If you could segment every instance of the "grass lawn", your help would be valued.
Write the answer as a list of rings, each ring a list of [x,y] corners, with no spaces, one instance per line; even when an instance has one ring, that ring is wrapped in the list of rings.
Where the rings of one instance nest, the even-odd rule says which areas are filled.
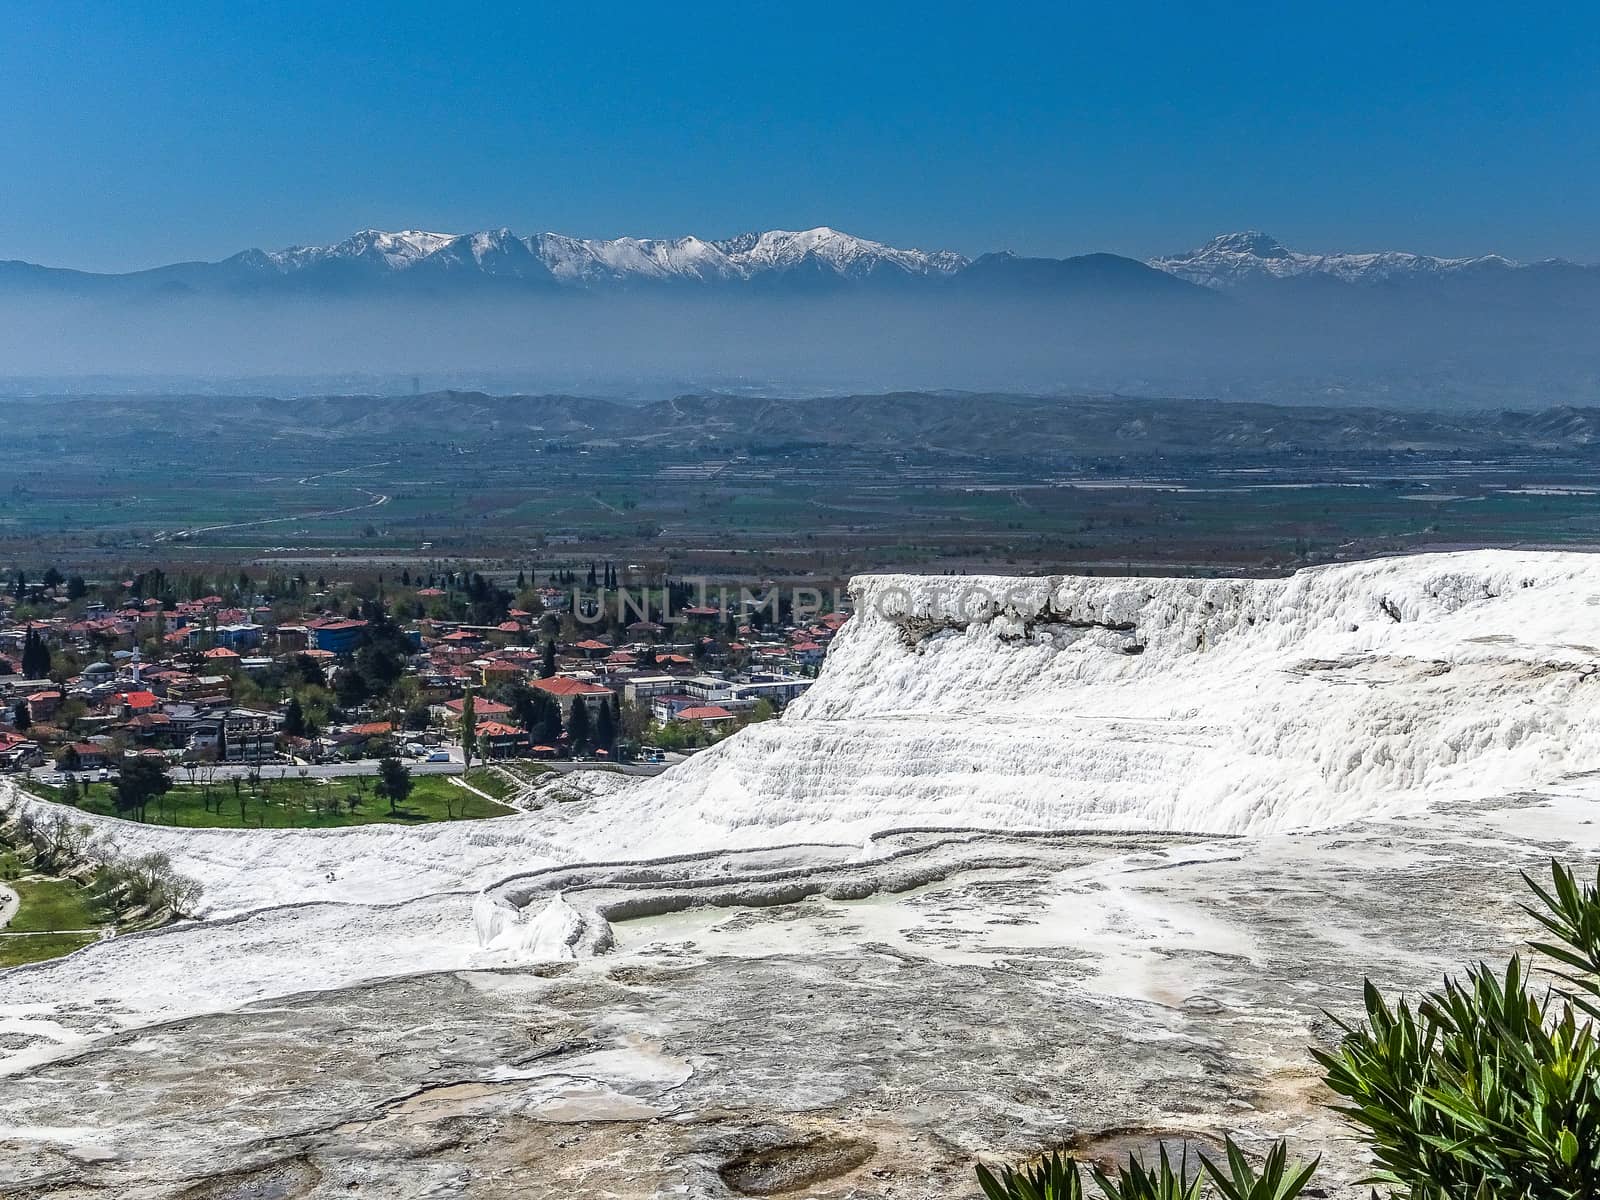
[[[517,778],[527,783],[537,782],[541,777],[552,773],[553,768],[538,762],[525,760],[501,761],[500,766]],[[506,794],[514,790],[510,785],[506,785]]]
[[[487,769],[479,768],[471,770],[465,777],[467,783],[501,801],[507,799],[517,790],[515,785],[498,772]]]
[[[57,879],[12,881],[6,885],[18,894],[21,902],[13,918],[5,928],[6,933],[45,933],[96,928],[105,922],[95,915],[84,891],[73,881]]]
[[[82,948],[98,940],[98,935],[94,933],[51,933],[29,936],[11,936],[0,933],[0,969],[46,960],[62,956]]]
[[[20,903],[14,916],[0,933],[0,969],[25,963],[41,961],[69,953],[98,939],[98,928],[106,922],[95,910],[84,890],[71,881],[58,879],[18,880],[15,875],[21,868],[13,852],[0,852],[0,877],[9,880],[5,885],[18,894]]]
[[[375,794],[376,777],[351,777],[329,780],[291,778],[264,780],[255,788],[242,779],[236,792],[232,779],[211,784],[209,801],[203,785],[188,786],[179,772],[175,788],[146,809],[147,823],[208,828],[328,828],[380,823],[414,824],[451,819],[497,817],[514,811],[502,804],[487,801],[449,782],[450,777],[438,775],[414,776],[412,794],[394,810]],[[29,785],[48,798],[73,804],[87,812],[116,817],[111,784],[94,783],[85,798],[80,787],[71,800],[59,789]]]
[[[5,882],[19,878],[22,874],[27,874],[28,870],[22,863],[15,851],[0,844],[0,882]]]

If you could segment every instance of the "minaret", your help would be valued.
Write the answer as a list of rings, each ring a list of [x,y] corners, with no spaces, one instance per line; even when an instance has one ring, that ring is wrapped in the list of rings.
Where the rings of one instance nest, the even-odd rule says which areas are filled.
[[[132,666],[133,690],[139,690],[141,683],[140,653],[136,635],[132,655]]]

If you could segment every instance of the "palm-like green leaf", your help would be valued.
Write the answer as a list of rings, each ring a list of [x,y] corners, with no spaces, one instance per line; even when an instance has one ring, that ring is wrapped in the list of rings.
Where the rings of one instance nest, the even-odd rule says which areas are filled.
[[[1280,1141],[1268,1153],[1259,1172],[1252,1168],[1246,1156],[1230,1138],[1226,1140],[1227,1172],[1207,1158],[1202,1163],[1224,1200],[1292,1200],[1303,1191],[1315,1173],[1319,1160],[1308,1163],[1289,1163],[1286,1143]]]
[[[1100,1169],[1095,1169],[1092,1176],[1107,1200],[1200,1200],[1205,1176],[1197,1169],[1191,1178],[1188,1172],[1187,1152],[1183,1155],[1177,1168],[1173,1168],[1166,1146],[1162,1145],[1159,1150],[1158,1164],[1153,1170],[1145,1167],[1131,1154],[1126,1166],[1119,1169],[1117,1177],[1113,1179]]]
[[[1317,1163],[1289,1165],[1286,1146],[1280,1142],[1270,1151],[1258,1174],[1231,1138],[1225,1143],[1230,1166],[1226,1175],[1202,1156],[1191,1175],[1186,1151],[1175,1167],[1165,1146],[1160,1146],[1157,1164],[1149,1168],[1132,1155],[1114,1176],[1096,1167],[1091,1174],[1106,1200],[1203,1200],[1207,1196],[1206,1183],[1208,1173],[1226,1200],[1295,1200],[1314,1174]],[[1072,1158],[1057,1153],[1037,1166],[1018,1169],[1002,1168],[998,1175],[981,1165],[977,1169],[978,1182],[989,1200],[1082,1200],[1082,1187],[1078,1165]]]
[[[977,1178],[988,1200],[1082,1200],[1082,1183],[1077,1163],[1072,1157],[1056,1152],[1038,1165],[1018,1169],[1002,1167],[998,1176],[983,1165],[977,1167]]]
[[[1524,909],[1558,940],[1554,942],[1532,942],[1535,950],[1566,968],[1557,973],[1574,991],[1567,994],[1573,1003],[1590,1016],[1600,1020],[1600,868],[1594,886],[1580,886],[1573,872],[1556,862],[1552,862],[1552,887],[1548,890],[1524,873],[1523,879],[1541,902],[1543,909],[1525,905]]]

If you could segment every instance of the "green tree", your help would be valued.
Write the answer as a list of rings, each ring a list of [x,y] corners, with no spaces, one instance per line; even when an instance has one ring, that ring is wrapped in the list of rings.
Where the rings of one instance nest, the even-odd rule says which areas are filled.
[[[292,668],[306,686],[326,689],[327,685],[326,675],[317,660],[306,654],[299,654],[293,659]]]
[[[298,696],[293,696],[290,700],[284,712],[283,732],[287,735],[293,737],[302,738],[307,735],[307,727],[304,709]]]
[[[671,720],[655,730],[653,737],[655,744],[663,749],[680,750],[706,745],[710,740],[704,726],[697,722],[691,721]]]
[[[624,701],[619,706],[618,730],[621,736],[629,740],[638,742],[643,740],[650,727],[652,720],[649,705]]]
[[[542,707],[538,729],[538,742],[554,747],[559,744],[563,729],[563,716],[559,702],[549,697],[545,697],[545,702]],[[534,732],[530,727],[530,733]]]
[[[570,748],[574,754],[580,753],[589,746],[592,737],[590,715],[587,703],[581,696],[574,696],[567,720],[567,730]]]
[[[617,718],[613,710],[616,699],[612,698],[601,704],[595,723],[594,737],[597,747],[606,750],[608,754],[614,753],[617,734]]]
[[[118,815],[136,811],[138,821],[145,821],[146,807],[151,800],[163,795],[171,789],[172,782],[166,763],[158,757],[140,756],[126,762],[122,765],[115,788],[114,804]]]
[[[375,793],[389,802],[391,815],[397,814],[399,805],[405,801],[411,793],[414,783],[409,767],[399,758],[391,756],[381,759],[378,765],[378,779],[374,789]]]
[[[50,651],[36,631],[30,627],[25,636],[21,660],[24,679],[43,679],[49,676],[51,665]]]
[[[556,654],[554,638],[547,638],[544,643],[543,650],[543,658],[541,668],[541,678],[552,678],[556,673]]]
[[[366,676],[353,665],[341,670],[338,674],[334,689],[339,708],[348,710],[358,708],[365,704],[372,696]]]
[[[460,723],[460,741],[464,760],[463,773],[470,769],[474,751],[477,746],[477,726],[475,710],[475,700],[472,690],[469,686],[464,693]]]
[[[20,699],[13,705],[13,726],[20,731],[26,731],[32,726],[31,713],[27,701]]]

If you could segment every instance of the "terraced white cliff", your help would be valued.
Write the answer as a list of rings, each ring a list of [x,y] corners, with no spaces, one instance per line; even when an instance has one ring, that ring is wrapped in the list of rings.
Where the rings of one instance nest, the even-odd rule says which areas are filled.
[[[1308,570],[1281,581],[880,576],[856,581],[858,613],[834,643],[819,683],[776,723],[760,726],[633,791],[585,839],[635,853],[818,838],[852,841],[897,825],[1061,828],[1086,826],[1240,834],[1322,826],[1450,798],[1528,787],[1600,765],[1600,718],[1590,700],[1600,656],[1600,558],[1579,554],[1484,552],[1400,558]]]
[[[820,682],[779,721],[756,727],[578,820],[567,856],[639,859],[798,843],[856,844],[869,861],[884,853],[879,836],[894,829],[1085,830],[1256,835],[1350,823],[1372,816],[1527,789],[1600,765],[1600,719],[1592,703],[1600,661],[1600,559],[1591,556],[1487,552],[1385,560],[1311,570],[1281,581],[880,576],[856,581],[857,614],[833,645]],[[540,958],[605,948],[605,919],[638,904],[637,894],[541,871],[488,890],[474,911],[482,944]],[[792,894],[793,877],[761,873],[718,903],[761,903]],[[565,885],[597,898],[576,910],[560,896]],[[670,892],[677,877],[647,880]]]

